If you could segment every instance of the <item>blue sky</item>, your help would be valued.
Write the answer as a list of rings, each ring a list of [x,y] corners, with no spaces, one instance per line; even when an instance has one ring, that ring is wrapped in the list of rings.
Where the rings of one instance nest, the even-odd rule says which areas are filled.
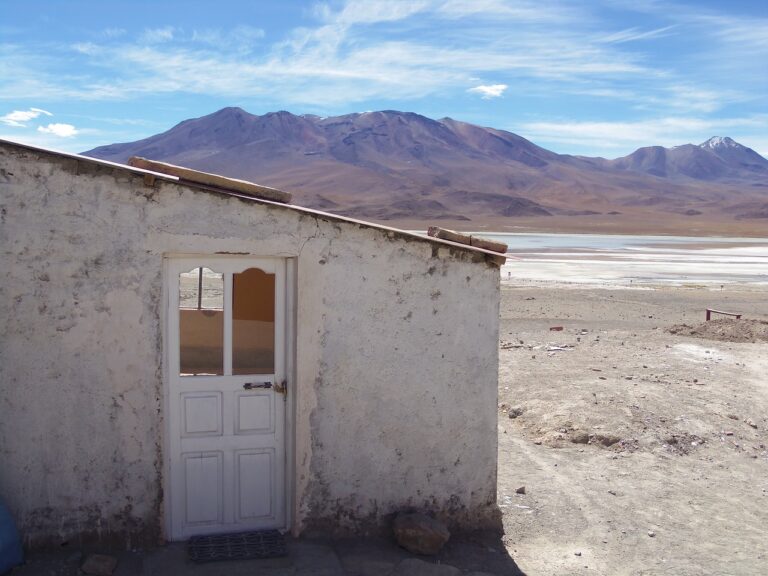
[[[643,145],[699,143],[714,135],[730,136],[768,157],[768,1],[556,0],[470,0],[228,1],[0,0],[0,137],[76,152],[103,144],[135,140],[163,131],[185,119],[209,114],[225,106],[239,106],[256,115],[278,110],[326,115],[385,109],[412,111],[434,118],[448,117],[511,131],[556,152],[613,157],[624,155]]]

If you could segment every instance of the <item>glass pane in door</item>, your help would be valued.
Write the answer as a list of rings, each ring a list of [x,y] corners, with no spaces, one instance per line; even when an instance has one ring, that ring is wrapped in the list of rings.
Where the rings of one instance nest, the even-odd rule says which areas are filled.
[[[233,275],[233,300],[232,321],[233,327],[232,342],[233,349],[232,374],[274,374],[275,322],[275,275],[266,273],[258,269],[252,268]]]
[[[181,376],[204,375],[223,375],[224,335],[224,312],[223,308],[224,288],[223,275],[205,267],[201,267],[179,274],[179,310],[180,372]]]

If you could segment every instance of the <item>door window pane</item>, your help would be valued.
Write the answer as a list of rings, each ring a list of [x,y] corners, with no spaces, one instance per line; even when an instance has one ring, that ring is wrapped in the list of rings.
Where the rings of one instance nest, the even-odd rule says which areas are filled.
[[[195,375],[223,375],[223,343],[224,317],[223,302],[224,288],[223,275],[208,268],[197,268],[179,275],[179,288],[180,374],[184,376]]]
[[[258,269],[253,268],[233,275],[233,363],[233,374],[274,374],[275,318],[275,275],[266,273]]]

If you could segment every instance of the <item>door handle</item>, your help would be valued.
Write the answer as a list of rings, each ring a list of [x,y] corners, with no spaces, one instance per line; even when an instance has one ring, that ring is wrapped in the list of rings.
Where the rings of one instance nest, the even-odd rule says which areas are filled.
[[[258,389],[272,389],[272,382],[268,382],[256,383],[248,382],[243,384],[243,389],[247,390]]]

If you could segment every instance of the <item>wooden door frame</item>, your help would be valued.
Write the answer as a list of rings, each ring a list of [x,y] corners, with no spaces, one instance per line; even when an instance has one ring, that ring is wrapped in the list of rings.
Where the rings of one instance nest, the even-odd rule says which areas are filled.
[[[194,267],[194,262],[202,260],[229,260],[240,259],[247,261],[270,259],[281,261],[284,267],[285,289],[285,322],[284,333],[285,373],[288,385],[284,418],[284,489],[285,525],[281,531],[292,531],[296,511],[295,446],[295,418],[297,401],[296,366],[297,288],[297,258],[253,254],[241,255],[167,253],[163,256],[162,271],[162,290],[160,312],[160,320],[162,351],[162,413],[163,421],[161,433],[162,467],[161,485],[163,490],[161,510],[157,510],[162,516],[161,522],[163,538],[167,541],[173,541],[172,514],[172,486],[170,470],[171,441],[170,418],[170,387],[171,383],[170,360],[170,269],[171,261],[190,260],[190,267]]]

